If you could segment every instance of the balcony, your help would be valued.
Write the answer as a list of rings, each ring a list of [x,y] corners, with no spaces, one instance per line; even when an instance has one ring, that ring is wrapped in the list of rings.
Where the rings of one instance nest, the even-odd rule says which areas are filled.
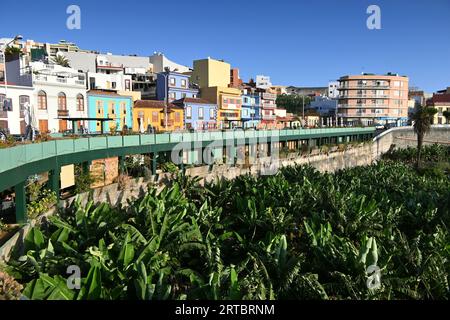
[[[72,86],[81,87],[85,87],[85,80],[83,80],[78,76],[74,78],[70,77],[63,77],[55,75],[40,74],[37,74],[33,75],[33,82],[43,83],[54,84]]]
[[[58,117],[68,117],[69,115],[69,111],[67,110],[59,110],[57,111]]]
[[[276,100],[277,97],[276,94],[268,93],[262,93],[262,99],[269,100]]]
[[[97,69],[110,70],[123,70],[124,68],[125,67],[121,64],[115,64],[107,62],[103,62],[105,63],[98,63],[97,65]]]
[[[173,126],[174,124],[174,120],[168,119],[167,122],[167,126]],[[165,119],[161,119],[161,126],[165,127],[166,125],[166,121]]]
[[[262,115],[262,119],[265,120],[274,120],[276,119],[276,115]]]
[[[274,109],[278,106],[274,103],[267,103],[267,102],[263,100],[261,104],[261,107],[264,109]]]
[[[354,85],[345,85],[347,86],[340,85],[338,89],[338,90],[357,89],[390,89],[390,86],[388,85],[383,85],[365,84],[358,84]]]
[[[358,104],[354,105],[344,104],[338,104],[338,108],[351,109],[359,109],[363,108],[374,109],[386,109],[389,107],[386,105],[375,105],[369,104],[371,105],[365,104]]]
[[[389,95],[379,95],[363,94],[351,95],[345,94],[347,95],[341,95],[337,98],[342,99],[358,99],[362,98],[369,99],[385,99],[389,98]]]

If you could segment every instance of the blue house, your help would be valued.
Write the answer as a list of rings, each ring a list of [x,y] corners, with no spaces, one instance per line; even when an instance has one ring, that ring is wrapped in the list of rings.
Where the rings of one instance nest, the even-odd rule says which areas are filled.
[[[244,129],[245,128],[257,127],[261,120],[261,114],[260,95],[244,94],[242,97],[242,106],[241,117]]]
[[[189,98],[187,97],[182,99],[176,100],[171,103],[184,107],[184,120],[186,129],[202,130],[215,129],[217,128],[217,105],[206,100],[197,98]]]
[[[88,118],[111,118],[115,121],[104,122],[103,132],[109,132],[111,129],[122,130],[125,124],[130,130],[133,126],[132,109],[133,102],[131,96],[122,96],[114,92],[95,90],[91,90],[87,92],[88,106]],[[89,132],[101,132],[101,122],[97,122],[89,121]]]
[[[162,72],[157,74],[157,86],[156,90],[157,100],[165,100],[167,95],[170,102],[184,98],[197,98],[199,92],[198,88],[194,88],[194,87],[190,82],[189,76],[181,73],[173,72]]]

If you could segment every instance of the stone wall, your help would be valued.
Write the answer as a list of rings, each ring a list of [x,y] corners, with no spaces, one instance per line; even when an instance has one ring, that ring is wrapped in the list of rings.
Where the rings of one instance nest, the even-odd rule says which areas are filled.
[[[417,137],[412,127],[401,127],[391,129],[374,138],[373,153],[372,157],[377,160],[382,154],[387,152],[391,148],[396,149],[400,149],[408,147],[417,147]],[[432,127],[431,131],[424,136],[424,145],[434,144],[436,143],[450,145],[450,125],[437,125]]]

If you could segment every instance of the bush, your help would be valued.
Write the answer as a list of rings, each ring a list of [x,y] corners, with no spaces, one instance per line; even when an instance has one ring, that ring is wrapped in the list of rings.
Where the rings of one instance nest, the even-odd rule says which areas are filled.
[[[0,300],[20,300],[21,296],[22,296],[21,292],[23,288],[17,281],[9,275],[1,271],[0,272]]]

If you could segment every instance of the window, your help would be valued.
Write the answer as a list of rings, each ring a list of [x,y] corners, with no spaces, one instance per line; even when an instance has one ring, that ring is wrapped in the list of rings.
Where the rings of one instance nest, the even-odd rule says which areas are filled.
[[[175,112],[175,122],[180,122],[181,118],[180,116],[180,112]]]
[[[181,82],[181,87],[186,88],[187,87],[187,83],[186,79],[182,79]]]
[[[175,99],[176,97],[176,93],[174,92],[170,92],[169,95],[170,100],[171,99]]]
[[[128,80],[125,80],[125,90],[127,90],[127,91],[131,89],[131,87],[130,80],[126,79]]]
[[[110,107],[110,111],[113,116],[115,113],[115,103],[113,102],[111,102]]]
[[[175,86],[176,84],[176,79],[172,77],[170,79],[170,84],[171,86]]]
[[[121,102],[121,107],[123,115],[126,115],[127,113],[126,107],[126,103],[125,102]]]
[[[186,93],[182,93],[181,96],[183,98],[185,98],[187,96]]]
[[[187,106],[186,109],[186,117],[187,119],[191,119],[192,117],[192,108],[191,106]]]
[[[77,98],[77,111],[84,111],[84,96],[82,94],[78,94],[76,100]]]
[[[112,88],[115,89],[116,87],[116,82],[112,82]]]
[[[67,106],[66,95],[62,92],[61,91],[58,95],[58,110],[67,110]]]
[[[153,111],[152,114],[152,122],[154,123],[158,122],[158,113],[157,111]]]
[[[30,103],[30,97],[25,95],[21,95],[20,97],[19,95],[19,100],[20,112],[23,113],[25,109],[25,105]]]
[[[215,113],[214,115],[215,111],[213,108],[210,108],[210,119],[214,119],[215,117]]]
[[[394,81],[394,86],[396,87],[400,87],[400,81]]]
[[[200,121],[201,120],[203,120],[204,116],[204,111],[203,107],[200,107],[198,111]]]
[[[38,96],[38,109],[43,110],[47,110],[47,96],[45,92],[43,91],[39,91]]]

